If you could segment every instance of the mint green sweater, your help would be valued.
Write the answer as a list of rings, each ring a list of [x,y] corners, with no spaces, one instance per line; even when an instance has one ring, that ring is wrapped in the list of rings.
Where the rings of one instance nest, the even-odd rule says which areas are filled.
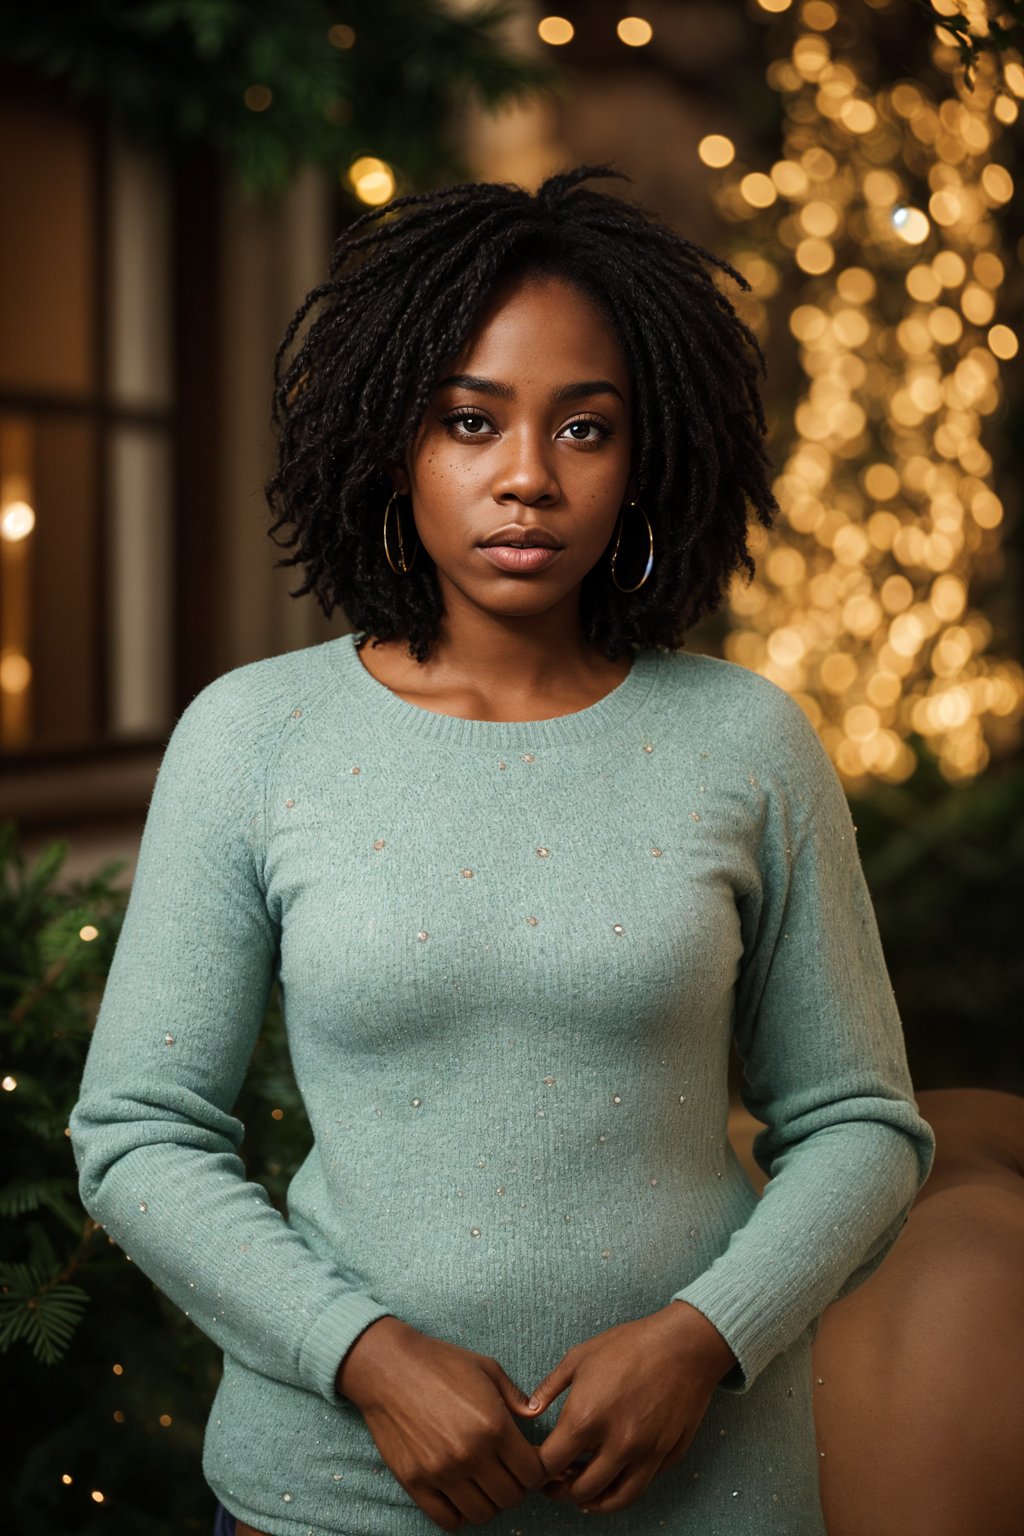
[[[592,707],[550,719],[510,724],[463,719],[412,706],[371,676],[348,635],[231,670],[198,693],[175,724],[153,791],[127,910],[70,1124],[83,1204],[133,1260],[225,1353],[202,1456],[206,1481],[233,1514],[281,1536],[423,1536],[438,1529],[389,1472],[357,1407],[334,1390],[338,1365],[365,1327],[385,1314],[494,1358],[528,1392],[575,1342],[683,1298],[713,1321],[739,1360],[717,1390],[689,1451],[628,1510],[600,1518],[607,1536],[734,1532],[758,1536],[823,1536],[811,1400],[810,1346],[822,1309],[870,1275],[893,1243],[932,1164],[934,1137],[916,1109],[898,1013],[841,783],[808,717],[783,689],[739,665],[690,651],[639,650],[626,680]],[[279,979],[294,1068],[316,1143],[289,1187],[287,1220],[245,1173],[236,1103],[275,979]],[[729,1036],[745,1062],[744,1103],[764,1124],[754,1151],[770,1180],[760,1200],[727,1141]],[[492,1527],[529,1536],[579,1528],[579,1510],[533,1493]],[[540,1445],[556,1422],[564,1397],[519,1431]]]

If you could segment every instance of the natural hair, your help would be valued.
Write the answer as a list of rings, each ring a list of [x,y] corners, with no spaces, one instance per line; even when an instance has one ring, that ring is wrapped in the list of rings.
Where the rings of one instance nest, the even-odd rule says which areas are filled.
[[[581,582],[580,614],[584,635],[611,661],[633,646],[682,646],[686,629],[722,604],[734,570],[756,573],[747,545],[747,498],[766,529],[779,509],[769,484],[770,463],[761,442],[766,430],[756,371],[768,372],[759,342],[714,281],[713,264],[749,291],[750,283],[727,262],[680,236],[640,206],[577,184],[593,176],[630,176],[599,163],[549,176],[533,194],[512,183],[468,183],[400,197],[355,219],[335,245],[327,281],[312,290],[295,313],[275,356],[272,421],[278,430],[277,466],[264,491],[276,518],[268,534],[291,524],[291,538],[274,542],[297,553],[276,565],[305,565],[307,578],[294,597],[313,590],[326,616],[339,604],[361,637],[406,638],[410,655],[422,663],[438,636],[444,606],[434,564],[424,548],[408,574],[398,576],[386,561],[382,536],[383,511],[392,489],[387,466],[402,463],[444,370],[461,353],[493,291],[508,278],[535,274],[565,279],[598,306],[618,338],[633,384],[633,473],[654,537],[655,558],[650,578],[632,594],[618,591],[602,559]],[[642,520],[634,511],[626,537],[640,540],[627,568],[638,569],[648,546]],[[323,304],[286,371],[282,359],[313,305]]]

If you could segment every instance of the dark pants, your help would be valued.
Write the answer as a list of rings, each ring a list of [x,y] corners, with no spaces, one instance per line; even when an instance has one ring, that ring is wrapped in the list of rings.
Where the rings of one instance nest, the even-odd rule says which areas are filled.
[[[236,1526],[236,1519],[218,1500],[212,1536],[235,1536]]]

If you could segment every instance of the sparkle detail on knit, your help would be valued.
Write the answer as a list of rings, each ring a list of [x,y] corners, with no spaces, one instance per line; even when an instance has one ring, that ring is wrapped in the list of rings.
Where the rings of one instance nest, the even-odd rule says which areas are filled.
[[[202,1468],[209,1486],[232,1514],[275,1536],[423,1536],[438,1529],[389,1471],[356,1405],[336,1394],[337,1368],[361,1332],[385,1314],[497,1360],[528,1393],[576,1342],[682,1299],[709,1317],[736,1355],[686,1453],[627,1510],[600,1516],[606,1536],[824,1536],[811,1399],[811,1343],[823,1308],[867,1279],[891,1248],[931,1167],[935,1141],[914,1100],[899,1016],[841,782],[810,720],[785,690],[738,664],[686,650],[639,649],[623,682],[578,712],[524,722],[470,720],[413,706],[373,677],[348,635],[232,669],[206,686],[181,713],[168,742],[151,796],[129,899],[69,1127],[84,1206],[145,1274],[223,1350],[224,1370],[207,1423]],[[246,1174],[242,1124],[233,1111],[276,983],[314,1146],[288,1187],[286,1216]],[[743,1067],[741,1098],[762,1125],[753,1152],[770,1180],[759,1199],[727,1140],[730,1043]],[[536,1492],[491,1522],[495,1532],[540,1536],[579,1528],[580,1511]],[[538,1446],[556,1424],[565,1396],[516,1429]]]

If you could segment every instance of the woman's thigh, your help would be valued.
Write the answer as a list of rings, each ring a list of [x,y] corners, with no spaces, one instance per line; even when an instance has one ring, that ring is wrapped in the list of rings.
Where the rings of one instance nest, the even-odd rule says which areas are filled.
[[[826,1309],[813,1347],[815,1412],[823,1509],[830,1536],[1021,1536],[1024,1526],[1024,1418],[1020,1404],[1024,1359],[1024,1097],[987,1090],[919,1092],[918,1105],[936,1133],[936,1162],[898,1240],[877,1271],[850,1295]]]

